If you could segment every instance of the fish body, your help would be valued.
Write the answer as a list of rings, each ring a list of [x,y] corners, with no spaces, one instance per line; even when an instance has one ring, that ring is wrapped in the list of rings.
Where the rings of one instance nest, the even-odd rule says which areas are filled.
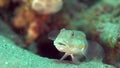
[[[81,52],[83,55],[85,53],[88,46],[86,39],[86,37],[84,33],[80,31],[72,30],[70,30],[62,29],[55,40],[54,39],[54,44],[57,49],[62,52],[67,52],[69,54],[79,54]]]
[[[85,56],[87,48],[88,48],[88,44],[86,38],[86,36],[83,32],[75,30],[67,30],[63,28],[64,29],[61,29],[59,34],[58,34],[54,40],[54,44],[58,51],[66,53],[64,55],[60,60],[61,60],[65,59],[69,54],[71,57],[73,62],[76,62],[74,63],[78,62],[78,58],[82,57],[80,56]]]
[[[73,30],[69,30],[62,28],[64,29],[59,30],[61,31],[56,30],[50,33],[49,34],[49,39],[53,40],[54,41],[54,45],[58,51],[63,52],[65,53],[61,59],[59,60],[63,60],[69,55],[71,56],[72,60],[73,63],[78,64],[80,63],[79,58],[80,60],[83,56],[85,57],[87,61],[95,60],[96,62],[96,60],[101,62],[104,57],[105,53],[104,55],[104,51],[100,44],[94,41],[88,40],[90,41],[87,41],[86,36],[82,31]]]

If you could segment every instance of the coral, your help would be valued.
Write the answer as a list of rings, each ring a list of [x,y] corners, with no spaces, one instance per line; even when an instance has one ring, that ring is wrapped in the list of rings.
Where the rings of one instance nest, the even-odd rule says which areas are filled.
[[[53,14],[61,10],[61,9],[63,5],[63,0],[49,0],[51,1],[44,0],[40,1],[42,0],[33,0],[32,3],[31,7],[33,7],[31,8],[41,14]]]
[[[111,47],[114,48],[117,42],[118,37],[119,33],[119,28],[120,30],[119,24],[111,23],[107,22],[109,23],[105,22],[107,23],[101,23],[97,25],[99,26],[96,26],[99,32],[101,32],[100,37],[101,40]],[[101,28],[103,29],[98,29]]]
[[[21,6],[18,10],[17,8],[16,15],[13,19],[13,23],[14,27],[18,28],[19,29],[26,29],[26,37],[27,35],[26,40],[27,38],[26,43],[30,44],[28,43],[32,43],[32,41],[34,41],[42,32],[43,34],[44,29],[45,31],[47,26],[46,25],[47,18],[50,16],[46,15],[38,15],[33,11],[31,9],[24,7],[26,6]],[[17,14],[18,13],[20,14]]]
[[[5,1],[1,0],[0,1],[0,8],[3,8],[8,6],[10,2],[10,0],[3,0]]]
[[[0,55],[1,60],[0,63],[0,68],[57,68],[55,67],[60,68],[106,68],[104,67],[112,68],[116,68],[113,66],[109,65],[96,61],[86,62],[79,64],[81,65],[75,65],[62,62],[64,63],[60,63],[60,62],[53,60],[55,59],[50,59],[41,57],[31,53],[16,46],[12,41],[8,39],[3,36],[0,36],[1,41],[0,42],[0,46],[1,44],[0,49],[1,50]]]
[[[120,54],[119,55],[119,50],[118,50],[120,46],[117,44],[118,42],[120,30],[118,29],[120,29],[120,25],[119,14],[120,10],[118,9],[120,1],[116,6],[116,2],[115,4],[116,1],[113,2],[109,1],[111,2],[107,1],[109,2],[105,1],[101,1],[101,2],[97,4],[85,11],[84,9],[82,13],[76,13],[79,15],[79,19],[72,19],[74,20],[69,19],[70,23],[75,27],[76,27],[76,29],[84,31],[87,35],[87,38],[91,40],[93,40],[99,42],[104,49],[105,50],[105,54],[106,54],[104,59],[105,61],[105,62],[109,63],[110,61],[110,64],[114,64],[118,61],[117,60],[116,56],[119,56]]]
[[[10,39],[10,40],[14,41],[14,43],[21,47],[25,47],[25,44],[24,43],[18,35],[12,30],[10,26],[5,23],[5,22],[0,19],[0,35],[6,36],[5,37]],[[3,29],[4,29],[4,30],[3,31]]]
[[[18,65],[11,62],[11,58],[9,56],[10,61],[5,62],[8,58],[2,56],[8,56],[8,55],[13,56],[12,59],[15,59],[15,62],[24,66],[28,66],[27,63],[34,66],[39,67],[39,62],[41,66],[43,62],[39,60],[41,60],[45,61],[49,63],[49,61],[53,63],[53,67],[57,65],[61,66],[62,67],[66,66],[68,67],[72,67],[71,62],[63,61],[64,63],[59,65],[59,61],[55,62],[54,63],[52,59],[60,59],[61,56],[62,58],[63,53],[57,51],[53,45],[53,42],[50,40],[48,40],[48,35],[51,31],[56,30],[60,31],[59,30],[63,28],[75,30],[79,30],[85,33],[87,38],[89,41],[89,47],[91,47],[92,51],[93,51],[90,58],[96,58],[96,56],[99,56],[103,58],[103,53],[100,52],[104,51],[105,55],[104,59],[103,60],[104,63],[112,64],[119,68],[120,66],[120,29],[120,19],[119,21],[120,15],[120,8],[119,10],[120,5],[120,1],[118,0],[68,0],[52,0],[48,2],[47,0],[4,0],[0,2],[0,18],[5,22],[0,21],[0,35],[2,35],[11,40],[14,41],[15,44],[19,45],[28,50],[32,50],[32,52],[36,53],[41,56],[50,58],[51,60],[40,57],[39,58],[35,60],[33,64],[31,60],[26,60],[27,59],[25,58],[30,58],[30,57],[35,55],[31,54],[28,57],[28,54],[23,50],[26,54],[18,55],[16,54],[22,54],[17,51],[11,51],[14,50],[22,50],[13,44],[10,43],[12,42],[7,42],[7,40],[3,41],[0,41],[0,50],[1,50],[5,51],[0,55],[0,57],[4,59],[2,64],[1,62],[0,64],[4,66],[4,62],[6,66],[12,66]],[[94,64],[98,62],[94,61],[85,62],[85,58],[82,59],[83,63],[79,65],[73,65],[73,67],[75,66],[76,68],[80,66],[81,67],[85,65],[89,67],[93,66],[92,68],[97,65],[96,64]],[[104,67],[103,63],[99,62],[97,66],[97,68],[99,64]],[[22,59],[27,61],[23,64],[21,63]],[[64,60],[72,60],[70,59],[72,58],[68,57]],[[98,45],[101,47],[95,47],[94,49],[94,45]],[[90,42],[90,41],[97,42],[95,43]],[[14,45],[13,47],[8,44]],[[1,47],[5,47],[7,49],[5,49]],[[95,55],[94,54],[94,53],[99,53]],[[39,7],[38,8],[39,5],[43,5]],[[2,38],[0,39],[4,39],[6,38]],[[98,50],[98,52],[96,51],[94,50]],[[27,55],[27,57],[23,57]],[[34,63],[36,62],[38,61],[38,63]],[[5,43],[5,46],[1,46],[4,45]],[[19,67],[19,64],[18,66],[15,67]],[[88,53],[91,51],[87,50],[89,51]],[[51,7],[53,8],[48,8]],[[31,62],[27,62],[30,61],[31,61]]]
[[[65,27],[67,23],[66,22],[63,16],[63,13],[59,12],[59,15],[58,13],[54,14],[40,14],[33,9],[32,10],[31,6],[28,6],[26,2],[25,4],[24,4],[20,6],[16,9],[14,19],[13,17],[12,22],[13,26],[17,29],[21,29],[19,30],[23,29],[23,32],[26,32],[24,33],[25,35],[25,41],[27,45],[28,43],[28,45],[35,41],[38,37],[46,32],[50,32],[52,30],[50,29],[55,29],[55,28],[59,29]],[[59,16],[59,17],[57,16],[58,14]],[[60,1],[61,3],[61,0]]]

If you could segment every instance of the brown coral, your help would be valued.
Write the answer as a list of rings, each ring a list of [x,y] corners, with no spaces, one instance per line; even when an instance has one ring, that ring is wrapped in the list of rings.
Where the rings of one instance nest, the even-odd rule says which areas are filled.
[[[8,6],[10,2],[10,0],[0,0],[0,8],[3,8]]]
[[[36,40],[40,35],[45,33],[45,32],[49,33],[51,30],[56,29],[60,29],[68,25],[65,24],[67,24],[63,15],[64,15],[62,11],[58,13],[50,15],[46,14],[39,14],[32,9],[31,10],[30,6],[27,6],[26,4],[21,6],[16,10],[15,15],[15,17],[13,19],[13,23],[14,27],[18,29],[22,29],[24,30],[26,35],[24,36],[26,36],[25,40],[26,44],[29,44]]]
[[[28,41],[27,39],[27,43],[31,43],[32,41],[29,40],[34,40],[37,36],[38,37],[39,34],[43,32],[42,31],[45,27],[47,25],[45,25],[47,17],[49,16],[45,15],[38,15],[32,10],[24,6],[21,7],[18,7],[20,8],[16,11],[16,15],[13,19],[13,24],[16,28],[21,29],[23,28],[24,29],[28,32],[26,32],[27,34],[28,37],[29,35],[29,39]],[[39,23],[41,24],[38,24]]]

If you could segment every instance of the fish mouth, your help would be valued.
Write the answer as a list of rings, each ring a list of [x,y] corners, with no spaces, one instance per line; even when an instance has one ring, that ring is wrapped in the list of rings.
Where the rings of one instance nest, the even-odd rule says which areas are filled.
[[[64,47],[59,46],[56,47],[60,52],[64,52],[70,55],[73,54],[80,54],[81,52],[82,51],[78,48],[71,47],[67,47],[63,46]]]

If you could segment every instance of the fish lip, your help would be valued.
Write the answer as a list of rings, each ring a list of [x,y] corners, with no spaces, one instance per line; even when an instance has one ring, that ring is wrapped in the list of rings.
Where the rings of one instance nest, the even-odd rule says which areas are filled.
[[[77,54],[82,53],[81,49],[74,47],[70,47],[58,45],[56,47],[58,51],[68,53],[69,55],[72,54]]]

